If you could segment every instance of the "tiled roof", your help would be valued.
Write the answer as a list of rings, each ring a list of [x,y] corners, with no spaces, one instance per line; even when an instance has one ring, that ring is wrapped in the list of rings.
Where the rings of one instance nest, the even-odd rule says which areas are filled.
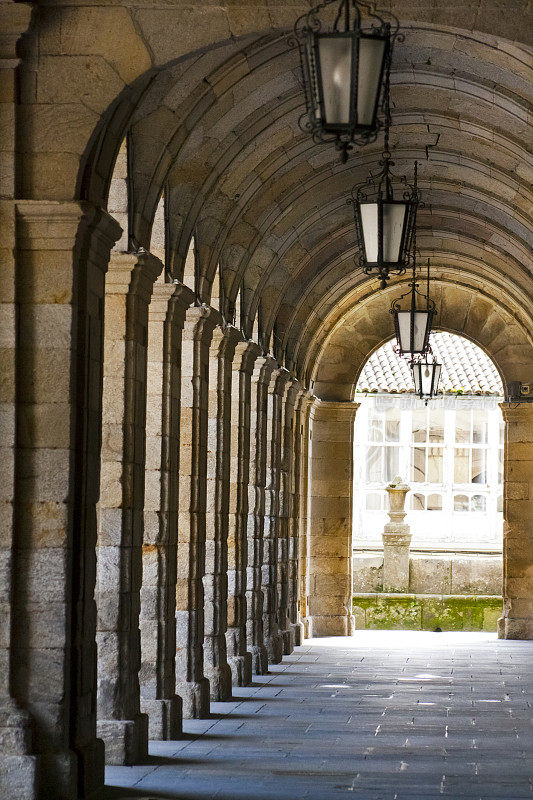
[[[439,391],[450,393],[503,395],[503,389],[500,377],[493,363],[481,349],[467,339],[445,332],[437,332],[431,335],[431,346],[436,359],[443,365]],[[379,392],[400,393],[413,391],[413,384],[408,361],[394,352],[395,340],[384,345],[372,355],[363,368],[356,387],[357,392]]]

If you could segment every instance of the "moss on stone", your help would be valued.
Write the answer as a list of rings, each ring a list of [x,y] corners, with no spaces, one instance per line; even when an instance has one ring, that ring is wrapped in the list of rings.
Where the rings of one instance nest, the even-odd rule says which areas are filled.
[[[444,631],[495,631],[497,619],[501,615],[502,599],[494,596],[457,596],[382,594],[355,594],[353,601],[355,624],[356,628],[378,629],[432,630],[438,628]]]

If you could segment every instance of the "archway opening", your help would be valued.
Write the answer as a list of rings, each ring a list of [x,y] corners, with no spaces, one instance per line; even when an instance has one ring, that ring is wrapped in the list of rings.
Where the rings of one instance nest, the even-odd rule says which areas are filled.
[[[499,405],[503,399],[503,384],[493,361],[473,342],[445,331],[432,334],[431,347],[443,369],[439,394],[427,403],[415,395],[408,363],[397,355],[392,340],[382,346],[366,361],[357,382],[355,400],[360,403],[354,423],[353,566],[355,627],[436,630],[495,630],[502,605],[503,474],[504,425]],[[399,478],[410,489],[405,495],[405,518],[389,515],[392,495],[385,487]]]

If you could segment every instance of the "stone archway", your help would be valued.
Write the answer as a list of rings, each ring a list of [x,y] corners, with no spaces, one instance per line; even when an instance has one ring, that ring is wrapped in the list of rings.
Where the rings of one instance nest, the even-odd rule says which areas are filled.
[[[316,636],[350,632],[351,626],[349,599],[351,595],[352,569],[351,565],[353,422],[358,406],[353,400],[357,378],[368,357],[394,333],[389,308],[391,298],[402,293],[401,282],[382,292],[366,297],[339,320],[333,311],[330,335],[326,337],[314,370],[314,391],[318,398],[312,412],[311,477],[311,519],[309,527],[309,613],[311,634]],[[505,427],[504,468],[504,611],[497,628],[501,638],[533,638],[533,550],[530,533],[533,526],[531,502],[533,481],[533,408],[525,403],[514,408],[502,403]],[[450,284],[437,278],[433,294],[439,311],[436,327],[471,339],[485,350],[500,371],[505,385],[512,380],[526,380],[533,370],[533,327],[527,317],[510,312],[509,296],[500,293],[497,301],[490,286],[484,291],[465,285]]]

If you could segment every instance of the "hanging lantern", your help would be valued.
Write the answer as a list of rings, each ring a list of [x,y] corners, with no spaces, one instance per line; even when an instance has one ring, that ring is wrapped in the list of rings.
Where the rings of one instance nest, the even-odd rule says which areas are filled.
[[[442,365],[433,358],[431,362],[427,358],[412,363],[411,366],[415,391],[418,396],[423,399],[430,399],[437,394],[442,369]]]
[[[375,140],[382,123],[378,117],[383,92],[384,78],[389,74],[393,44],[398,34],[399,22],[392,14],[388,22],[376,13],[372,13],[367,5],[356,0],[325,0],[296,21],[293,41],[299,48],[307,111],[299,120],[301,129],[311,133],[315,142],[335,142],[344,163],[354,144],[361,146]],[[335,2],[339,6],[331,29],[324,32],[319,14]],[[367,19],[363,22],[363,11]]]
[[[429,336],[431,331],[433,319],[437,312],[435,304],[429,297],[429,273],[430,267],[428,258],[427,283],[427,294],[423,294],[419,289],[419,285],[416,279],[416,258],[413,256],[412,275],[409,291],[394,300],[391,306],[391,313],[393,314],[398,350],[401,356],[407,355],[413,360],[418,356],[427,354],[429,346]],[[404,300],[408,307],[404,308]]]
[[[387,122],[385,137],[385,147],[380,164],[383,170],[376,176],[370,176],[364,185],[353,189],[351,199],[347,201],[353,205],[360,256],[359,265],[367,275],[376,272],[381,281],[381,289],[385,288],[391,273],[404,274],[412,258],[412,244],[420,195],[417,185],[417,173],[418,163],[415,162],[414,183],[409,185],[405,176],[396,179],[405,187],[400,199],[394,197],[393,184],[395,178],[390,168],[394,166],[389,149]]]

